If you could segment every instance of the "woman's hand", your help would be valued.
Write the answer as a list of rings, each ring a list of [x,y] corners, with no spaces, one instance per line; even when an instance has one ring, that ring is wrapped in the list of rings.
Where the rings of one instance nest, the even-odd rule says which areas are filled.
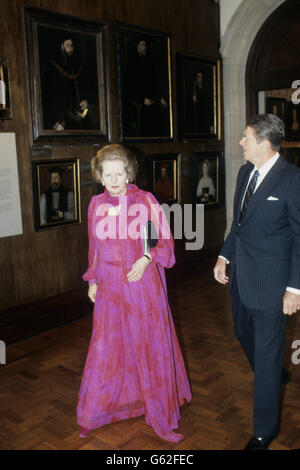
[[[90,284],[89,287],[88,292],[88,296],[93,304],[94,303],[95,303],[97,291],[98,286],[96,285],[98,284]]]
[[[135,282],[141,279],[147,266],[151,263],[151,260],[149,260],[144,256],[143,256],[137,260],[132,266],[131,270],[127,275],[128,282]]]

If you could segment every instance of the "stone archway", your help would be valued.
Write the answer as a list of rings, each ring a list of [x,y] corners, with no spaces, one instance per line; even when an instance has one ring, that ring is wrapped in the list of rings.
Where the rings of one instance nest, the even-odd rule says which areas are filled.
[[[226,235],[230,228],[232,220],[233,199],[237,173],[240,167],[243,163],[243,157],[239,142],[244,131],[246,120],[246,108],[245,75],[247,60],[251,47],[256,35],[265,21],[285,0],[244,0],[238,8],[233,17],[221,41],[221,54],[223,58],[223,80],[224,114],[225,152],[226,178],[226,194],[227,224]]]

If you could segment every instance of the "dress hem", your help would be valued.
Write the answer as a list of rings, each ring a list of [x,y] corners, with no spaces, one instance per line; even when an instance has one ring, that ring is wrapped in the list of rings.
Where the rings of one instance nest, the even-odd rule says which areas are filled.
[[[117,422],[138,417],[145,416],[145,421],[148,426],[152,427],[153,431],[160,437],[164,440],[175,442],[183,439],[185,437],[181,434],[176,434],[172,431],[178,428],[178,418],[176,419],[177,425],[171,426],[167,432],[166,438],[159,430],[155,430],[151,424],[149,419],[145,412],[145,407],[143,406],[135,411],[131,410],[129,413],[128,410],[113,415],[109,418],[106,417],[100,424],[93,425],[85,420],[80,418],[79,417],[77,421],[80,435],[80,437],[86,437],[89,433],[102,427]],[[182,397],[179,400],[179,407],[183,406],[187,402],[191,401],[191,397],[188,398]]]

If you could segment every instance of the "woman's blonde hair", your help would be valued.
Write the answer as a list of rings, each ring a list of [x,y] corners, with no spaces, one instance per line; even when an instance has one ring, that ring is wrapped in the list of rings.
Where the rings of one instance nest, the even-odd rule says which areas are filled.
[[[137,161],[135,155],[128,149],[118,144],[110,144],[112,145],[107,145],[97,152],[96,156],[91,160],[92,176],[96,182],[100,182],[101,177],[103,172],[103,163],[106,161],[120,160],[124,162],[125,166],[125,170],[127,174],[129,183],[130,182],[134,181],[137,173],[138,167]]]

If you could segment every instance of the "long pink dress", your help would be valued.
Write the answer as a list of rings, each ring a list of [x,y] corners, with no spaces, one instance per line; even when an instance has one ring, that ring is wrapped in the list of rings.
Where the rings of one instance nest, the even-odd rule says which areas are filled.
[[[89,268],[82,278],[90,283],[98,283],[96,300],[94,305],[92,334],[79,393],[77,412],[77,420],[81,434],[85,435],[91,430],[121,420],[145,415],[146,423],[151,426],[160,437],[171,442],[177,442],[185,436],[171,431],[177,428],[180,417],[180,406],[184,403],[184,399],[191,401],[191,391],[176,334],[168,302],[164,269],[171,267],[175,263],[174,252],[174,243],[164,216],[159,216],[158,203],[152,194],[144,191],[132,184],[127,184],[127,194],[123,197],[111,197],[108,191],[91,199],[88,214],[89,240]],[[143,247],[140,235],[133,237],[132,233],[138,231],[147,218],[153,222],[159,234],[159,239],[156,247],[151,249],[152,262],[147,267],[141,279],[136,282],[127,282],[127,275],[135,261],[143,255]],[[121,205],[120,215],[111,208],[108,212],[108,207]],[[107,234],[108,238],[104,239],[103,233]]]

